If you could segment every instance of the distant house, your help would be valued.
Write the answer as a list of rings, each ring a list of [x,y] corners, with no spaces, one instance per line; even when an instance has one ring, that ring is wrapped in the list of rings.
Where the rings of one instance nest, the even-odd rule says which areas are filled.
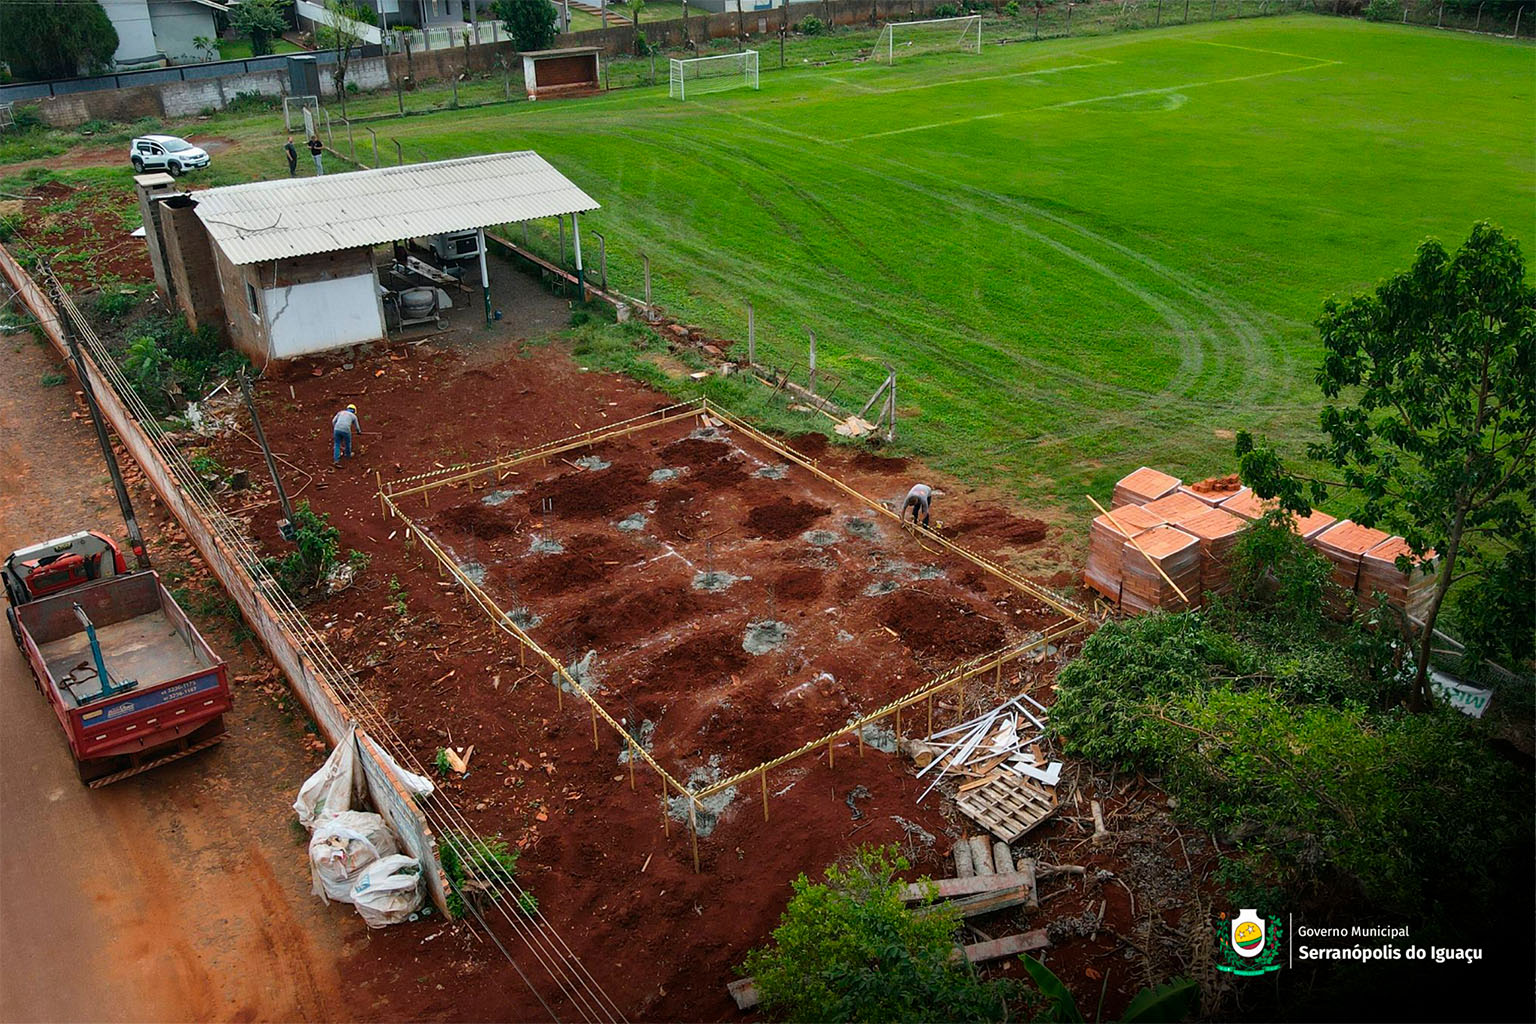
[[[101,5],[118,33],[119,44],[114,56],[114,64],[118,69],[147,65],[197,62],[205,59],[193,42],[198,37],[214,38],[216,34],[214,14],[227,11],[227,6],[215,0],[112,0]]]

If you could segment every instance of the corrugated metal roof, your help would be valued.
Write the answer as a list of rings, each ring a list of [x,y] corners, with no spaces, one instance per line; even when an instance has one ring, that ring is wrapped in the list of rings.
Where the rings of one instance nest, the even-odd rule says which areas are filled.
[[[284,179],[195,191],[196,213],[220,249],[238,265],[387,243],[392,241],[594,210],[600,206],[532,150],[304,178]]]

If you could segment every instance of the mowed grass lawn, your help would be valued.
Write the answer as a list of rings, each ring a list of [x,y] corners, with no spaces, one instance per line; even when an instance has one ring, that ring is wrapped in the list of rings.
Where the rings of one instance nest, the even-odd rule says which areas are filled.
[[[1298,446],[1315,425],[1317,340],[1311,325],[1325,296],[1359,291],[1405,265],[1426,235],[1457,244],[1478,218],[1504,224],[1536,257],[1535,49],[1488,38],[1300,15],[1076,40],[988,47],[980,54],[763,73],[761,92],[734,91],[673,103],[661,87],[590,99],[428,115],[374,126],[419,159],[527,148],[537,150],[604,205],[583,220],[589,266],[596,261],[595,231],[607,236],[609,279],[632,294],[641,290],[640,251],[651,255],[656,299],[676,315],[745,341],[745,302],[756,306],[759,359],[804,365],[806,329],[817,332],[821,374],[844,376],[838,400],[857,406],[890,364],[898,371],[904,445],[944,469],[1079,513],[1085,488],[1104,495],[1113,479],[1144,463],[1190,477],[1232,469],[1231,431],[1248,427]],[[281,174],[275,145],[259,172]]]

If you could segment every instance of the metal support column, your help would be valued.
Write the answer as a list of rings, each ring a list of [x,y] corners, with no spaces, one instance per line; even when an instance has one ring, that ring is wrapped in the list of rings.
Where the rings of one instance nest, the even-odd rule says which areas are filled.
[[[572,233],[575,267],[578,289],[578,300],[582,302],[586,301],[584,274],[579,227],[579,213],[571,214],[572,222]]]
[[[486,254],[486,242],[484,228],[477,230],[479,249],[479,265],[485,309],[485,316],[487,324],[492,323],[492,309],[489,284],[488,268]]]

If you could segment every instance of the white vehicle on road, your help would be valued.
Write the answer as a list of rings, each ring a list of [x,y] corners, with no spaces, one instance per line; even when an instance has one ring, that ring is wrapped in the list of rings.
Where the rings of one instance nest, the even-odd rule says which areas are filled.
[[[130,147],[130,160],[135,172],[141,173],[150,170],[163,170],[174,176],[188,170],[206,167],[210,161],[209,153],[179,137],[164,135],[147,135],[132,140]]]

